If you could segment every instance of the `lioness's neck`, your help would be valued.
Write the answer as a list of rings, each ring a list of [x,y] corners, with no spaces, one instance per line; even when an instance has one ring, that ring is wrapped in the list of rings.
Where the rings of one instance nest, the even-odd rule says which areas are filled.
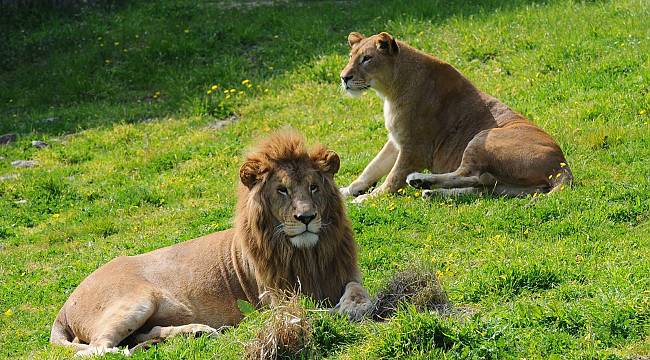
[[[386,83],[376,84],[375,89],[381,98],[392,103],[399,103],[402,98],[414,100],[422,95],[440,97],[450,90],[463,86],[471,85],[453,66],[425,53],[400,42],[400,48],[391,79],[386,79]]]

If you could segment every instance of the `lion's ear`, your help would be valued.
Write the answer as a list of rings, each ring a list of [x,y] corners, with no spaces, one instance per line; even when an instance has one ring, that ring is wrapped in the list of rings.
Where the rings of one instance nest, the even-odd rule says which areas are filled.
[[[351,32],[348,36],[348,43],[351,48],[365,38],[361,33],[357,32]]]
[[[253,187],[261,178],[263,172],[262,165],[260,161],[248,159],[241,167],[240,170],[240,179],[243,184],[249,189]]]
[[[378,50],[390,54],[396,54],[400,51],[396,41],[389,33],[385,32],[381,32],[377,37],[375,44]]]
[[[324,149],[321,149],[312,155],[312,159],[317,165],[320,170],[325,173],[333,175],[339,171],[340,165],[340,159],[337,153],[333,151]]]

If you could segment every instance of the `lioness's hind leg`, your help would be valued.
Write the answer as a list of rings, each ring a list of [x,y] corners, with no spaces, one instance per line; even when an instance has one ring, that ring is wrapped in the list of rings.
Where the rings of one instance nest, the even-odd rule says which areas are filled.
[[[406,182],[413,187],[423,189],[429,189],[437,187],[442,188],[460,188],[475,187],[483,185],[482,177],[473,175],[467,176],[461,175],[457,170],[456,172],[441,174],[433,174],[411,173],[407,178]]]
[[[550,189],[548,187],[538,186],[522,186],[503,184],[499,184],[491,188],[486,189],[486,192],[489,193],[500,196],[513,197],[524,197],[528,195],[535,194],[541,194],[549,192]]]
[[[429,190],[424,190],[422,193],[422,198],[426,199],[430,199],[434,197],[455,197],[463,195],[479,194],[483,192],[482,188],[472,187],[466,187],[464,188],[460,188],[442,189],[444,188]]]

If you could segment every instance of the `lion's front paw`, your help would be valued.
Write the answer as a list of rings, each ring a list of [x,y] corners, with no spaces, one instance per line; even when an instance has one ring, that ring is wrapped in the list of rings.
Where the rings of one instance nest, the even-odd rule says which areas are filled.
[[[431,185],[430,175],[415,172],[408,175],[406,181],[409,185],[415,188],[424,189],[428,189],[432,186]]]
[[[370,314],[373,305],[372,301],[366,289],[356,282],[351,282],[346,285],[345,292],[336,306],[335,306],[334,311],[348,316],[351,321],[359,321]]]

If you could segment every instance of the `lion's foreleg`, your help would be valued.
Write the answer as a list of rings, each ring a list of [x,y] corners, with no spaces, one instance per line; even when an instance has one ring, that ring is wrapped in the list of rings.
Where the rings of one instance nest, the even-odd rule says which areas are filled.
[[[366,167],[360,176],[348,186],[340,189],[341,193],[345,196],[355,196],[365,192],[382,177],[388,173],[394,165],[398,156],[399,151],[395,145],[391,140],[388,140],[380,151],[370,163]]]
[[[349,318],[354,321],[359,321],[368,315],[372,309],[373,304],[368,292],[368,291],[357,282],[351,281],[346,285],[344,293],[337,304],[334,308],[334,311],[348,315]]]

